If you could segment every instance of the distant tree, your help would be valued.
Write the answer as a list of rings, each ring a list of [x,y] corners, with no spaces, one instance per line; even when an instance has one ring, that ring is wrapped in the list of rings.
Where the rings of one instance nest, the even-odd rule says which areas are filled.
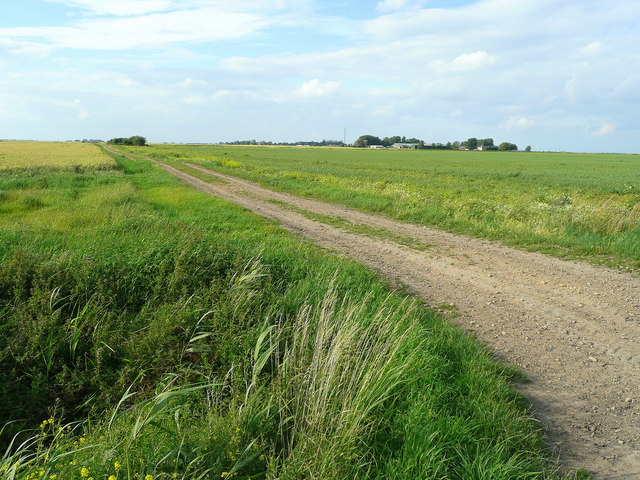
[[[382,140],[382,145],[387,146],[387,147],[392,145],[395,143],[400,143],[401,141],[401,137],[399,136],[393,136],[389,137],[384,137]]]
[[[147,143],[146,138],[142,136],[131,136],[129,140],[131,141],[131,145],[136,146],[145,146]]]
[[[418,147],[419,149],[423,149],[425,148],[425,144],[423,140],[419,140],[418,143]]]
[[[383,145],[383,141],[378,137],[371,135],[363,135],[358,138],[354,143],[354,147],[367,147],[371,145]]]
[[[501,151],[513,151],[518,150],[518,148],[515,144],[507,142],[503,142],[499,145],[498,149]]]
[[[109,140],[108,143],[117,145],[140,146],[146,146],[147,142],[145,137],[139,136],[131,136],[133,137],[124,138],[120,137]]]
[[[478,142],[477,138],[473,137],[471,138],[470,138],[464,143],[466,144],[465,146],[470,150],[476,150],[478,146]]]
[[[525,149],[525,152],[531,152],[531,148],[532,150],[531,146],[527,146]]]
[[[490,147],[494,146],[494,142],[493,138],[488,138],[486,139],[479,139],[478,142],[478,146],[483,146]]]

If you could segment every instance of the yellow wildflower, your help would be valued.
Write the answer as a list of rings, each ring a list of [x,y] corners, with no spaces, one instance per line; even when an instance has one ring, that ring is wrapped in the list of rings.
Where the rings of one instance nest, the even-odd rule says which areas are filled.
[[[144,480],[153,480],[153,476],[148,474],[148,476],[147,474],[144,478]]]
[[[120,462],[116,461],[114,464],[114,468],[116,471],[120,469],[122,465],[121,464]]]
[[[80,476],[83,477],[88,477],[89,475],[89,470],[88,468],[83,466],[80,470]]]
[[[108,477],[108,480],[116,480],[116,476],[114,475],[112,475]]]

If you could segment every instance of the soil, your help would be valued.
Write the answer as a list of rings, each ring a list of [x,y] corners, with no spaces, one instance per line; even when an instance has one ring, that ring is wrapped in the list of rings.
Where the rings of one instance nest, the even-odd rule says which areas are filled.
[[[350,257],[378,271],[394,282],[400,283],[431,306],[450,316],[453,321],[489,346],[502,360],[520,367],[531,381],[515,385],[531,403],[534,415],[544,426],[547,440],[558,456],[561,472],[583,468],[592,473],[594,479],[640,479],[640,277],[635,274],[510,248],[496,242],[462,236],[361,212],[345,207],[269,190],[254,183],[193,165],[189,166],[219,178],[224,182],[208,183],[160,163],[161,167],[199,190],[228,200],[280,223],[284,228],[301,235],[327,249]],[[356,234],[308,218],[285,206],[331,216],[395,233],[431,245],[427,250],[416,250],[387,239]]]

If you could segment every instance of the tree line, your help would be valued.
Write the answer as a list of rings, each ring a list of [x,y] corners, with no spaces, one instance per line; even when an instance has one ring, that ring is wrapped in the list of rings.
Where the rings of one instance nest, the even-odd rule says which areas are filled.
[[[379,137],[371,135],[363,135],[358,138],[354,143],[354,147],[366,147],[374,145],[379,145],[387,147],[391,146],[397,143],[411,143],[418,144],[420,149],[424,147],[424,141],[416,138],[407,138],[404,136],[397,136],[385,137],[381,139]]]
[[[498,145],[495,145],[493,138],[488,138],[480,139],[473,137],[463,141],[456,141],[444,143],[435,143],[427,144],[423,140],[415,138],[407,138],[403,136],[394,136],[381,138],[373,135],[361,135],[354,143],[354,147],[368,147],[377,145],[387,147],[397,143],[409,143],[416,144],[419,149],[458,150],[476,150],[481,147],[484,150],[507,151],[517,151],[518,148],[516,144],[509,142],[503,142]],[[531,147],[527,146],[525,151],[531,151]]]
[[[117,138],[113,138],[108,141],[109,144],[119,145],[134,146],[146,146],[147,142],[146,138],[142,136],[130,136],[132,137],[124,138],[121,137]]]
[[[254,140],[240,140],[228,142],[220,142],[219,145],[255,145],[278,146],[346,146],[345,142],[338,140],[328,140],[324,139],[321,141],[308,141],[286,142],[260,141]]]

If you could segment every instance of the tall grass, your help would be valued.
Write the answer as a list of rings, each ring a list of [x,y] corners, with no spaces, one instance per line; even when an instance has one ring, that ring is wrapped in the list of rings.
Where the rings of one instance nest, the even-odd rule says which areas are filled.
[[[417,304],[398,302],[391,297],[370,317],[371,299],[348,300],[330,288],[320,302],[304,303],[290,322],[268,318],[259,330],[255,343],[240,363],[214,381],[196,385],[184,385],[176,375],[163,378],[155,395],[122,410],[137,395],[129,388],[113,411],[98,421],[67,427],[46,419],[37,434],[2,459],[0,469],[22,478],[91,476],[102,479],[114,474],[118,478],[258,478],[301,479],[391,478],[546,478],[543,461],[534,454],[539,441],[530,425],[520,435],[503,429],[497,440],[483,436],[484,425],[471,415],[425,415],[430,405],[408,402],[418,391],[423,399],[430,397],[424,381],[442,366],[442,358],[423,354],[433,341],[424,335]],[[448,402],[465,401],[469,411],[480,407],[485,398],[457,398],[449,393]],[[425,425],[433,421],[432,432],[423,437]],[[206,337],[199,333],[189,343],[199,342]],[[491,418],[495,429],[505,419]]]

